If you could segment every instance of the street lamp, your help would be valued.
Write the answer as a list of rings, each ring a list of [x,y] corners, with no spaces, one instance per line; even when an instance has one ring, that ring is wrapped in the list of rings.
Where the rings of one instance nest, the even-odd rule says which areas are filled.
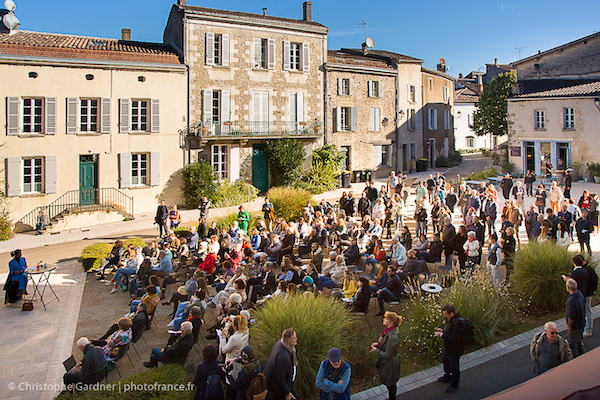
[[[402,120],[404,118],[405,112],[402,110],[400,110],[399,113],[399,119]]]

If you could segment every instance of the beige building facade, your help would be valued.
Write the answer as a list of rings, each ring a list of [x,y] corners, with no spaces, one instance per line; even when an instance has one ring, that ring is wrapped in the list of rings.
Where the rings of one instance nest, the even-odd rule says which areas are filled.
[[[423,125],[425,142],[424,151],[431,167],[435,167],[435,160],[441,156],[447,157],[454,152],[455,147],[454,138],[454,78],[442,72],[424,68],[422,68],[423,108]]]
[[[159,198],[165,195],[165,186],[173,173],[183,166],[183,156],[179,146],[178,130],[186,121],[186,71],[174,49],[169,46],[110,39],[20,31],[10,35],[0,33],[0,73],[3,79],[4,112],[0,113],[0,125],[5,127],[2,150],[4,161],[6,192],[10,200],[10,212],[14,222],[20,221],[27,226],[34,225],[39,210],[44,210],[51,219],[65,211],[73,212],[111,207],[129,216],[134,213],[155,210]]]
[[[210,161],[221,180],[233,181],[245,179],[264,192],[270,187],[267,160],[265,150],[267,141],[290,137],[301,139],[309,156],[313,147],[323,145],[323,76],[321,69],[326,57],[327,41],[327,28],[311,20],[311,2],[303,4],[303,19],[292,19],[190,6],[181,1],[172,8],[164,35],[164,42],[180,49],[185,62],[189,67],[189,103],[190,125],[182,124],[182,146],[187,153],[188,162],[201,158]]]

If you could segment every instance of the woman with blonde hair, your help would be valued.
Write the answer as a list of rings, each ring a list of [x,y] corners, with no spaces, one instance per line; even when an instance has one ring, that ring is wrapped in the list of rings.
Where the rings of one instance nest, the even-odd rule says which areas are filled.
[[[222,336],[219,345],[220,353],[225,355],[225,362],[231,369],[229,373],[233,381],[237,380],[239,374],[242,368],[242,364],[235,361],[241,354],[243,349],[248,345],[249,336],[248,321],[245,315],[237,315],[233,320],[231,326],[233,330],[233,334],[228,337]],[[227,390],[233,392],[233,388],[228,385]],[[236,398],[234,396],[227,398]],[[223,330],[225,333],[227,330]]]
[[[347,269],[344,272],[343,288],[342,289],[345,298],[352,298],[358,289],[354,273]]]
[[[384,314],[383,323],[385,327],[378,341],[371,344],[369,352],[377,352],[379,359],[376,366],[380,369],[380,382],[388,388],[389,396],[390,400],[396,399],[396,383],[400,376],[400,364],[399,351],[400,337],[398,327],[403,321],[402,317],[395,313],[389,311]]]

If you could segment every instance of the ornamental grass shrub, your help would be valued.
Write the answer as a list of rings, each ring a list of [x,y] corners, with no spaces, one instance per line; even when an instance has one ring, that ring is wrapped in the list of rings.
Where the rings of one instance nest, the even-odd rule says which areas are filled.
[[[304,189],[289,188],[283,187],[273,187],[268,191],[267,196],[274,207],[274,212],[277,217],[281,217],[286,221],[297,221],[303,214],[303,210],[309,200],[310,201],[312,196],[310,192]]]
[[[424,297],[412,297],[410,306],[411,312],[407,320],[401,327],[401,335],[404,341],[404,348],[412,353],[414,357],[438,359],[442,352],[443,342],[434,336],[435,327],[443,327],[444,321],[441,308],[446,304],[453,304],[462,316],[470,318],[474,326],[475,341],[477,346],[485,346],[494,342],[495,336],[506,330],[515,319],[518,311],[516,304],[505,287],[497,288],[493,286],[489,277],[482,270],[463,276],[454,276],[454,284],[439,295],[428,295]]]
[[[97,385],[101,390],[91,390],[79,392],[74,394],[64,393],[56,397],[57,400],[69,400],[73,399],[82,400],[184,400],[192,399],[195,387],[191,382],[191,374],[179,365],[173,364],[168,364],[142,372],[137,373],[125,378],[108,383],[102,382],[103,385]]]
[[[514,266],[515,271],[514,275],[517,286],[521,289],[524,297],[530,300],[533,306],[549,311],[557,311],[563,308],[568,295],[561,275],[569,275],[573,267],[572,258],[575,254],[551,242],[534,242],[522,246],[515,255]],[[593,260],[588,260],[595,268],[598,263]]]
[[[85,247],[82,251],[80,258],[84,271],[100,268],[102,259],[108,256],[114,244],[110,243],[97,243]],[[146,245],[145,241],[141,238],[132,238],[124,240],[124,248],[127,248],[131,243],[135,246],[145,247]]]
[[[345,360],[347,359],[357,327],[353,315],[343,303],[323,296],[313,296],[295,295],[286,300],[280,297],[268,301],[253,314],[257,322],[251,329],[250,334],[251,344],[257,357],[266,362],[275,343],[282,337],[282,333],[285,329],[294,328],[299,341],[296,347],[298,360],[298,376],[294,384],[299,399],[317,399],[315,379],[321,362],[327,358],[327,351],[332,347],[341,348]],[[368,344],[362,343],[365,349]]]
[[[215,207],[228,207],[237,205],[255,200],[257,197],[259,190],[248,182],[240,181],[234,183],[224,182],[218,186],[214,199],[214,203]]]

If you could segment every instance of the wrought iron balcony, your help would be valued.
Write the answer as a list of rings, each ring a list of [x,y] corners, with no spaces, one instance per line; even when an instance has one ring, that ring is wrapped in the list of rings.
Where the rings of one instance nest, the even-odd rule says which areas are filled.
[[[180,144],[182,148],[197,148],[205,141],[221,139],[251,139],[255,138],[276,139],[283,137],[297,137],[316,138],[322,136],[322,121],[293,122],[283,121],[243,121],[209,122],[199,121],[179,131],[181,142]]]

